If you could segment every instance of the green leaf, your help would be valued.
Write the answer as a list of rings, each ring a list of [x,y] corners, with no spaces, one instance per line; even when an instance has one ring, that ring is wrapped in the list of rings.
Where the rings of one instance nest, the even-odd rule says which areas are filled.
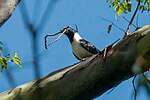
[[[20,58],[19,58],[17,53],[15,53],[12,59],[13,62],[17,64],[20,68],[22,68],[21,61],[20,63]]]
[[[148,11],[150,11],[150,3],[148,6]]]
[[[146,0],[136,0],[137,2],[141,1],[139,2],[144,2]]]
[[[148,11],[150,11],[150,0],[148,0]]]
[[[129,12],[131,12],[131,6],[132,6],[131,2],[127,2],[126,7]]]
[[[0,66],[1,64],[2,68],[6,68],[7,66],[7,60],[5,58],[1,57],[0,58]]]
[[[131,8],[132,4],[130,1],[131,0],[125,0],[122,2],[119,0],[113,0],[115,1],[109,0],[109,2],[111,6],[116,7],[114,9],[117,13],[119,17],[122,13],[126,13],[127,14],[129,12],[131,12]]]
[[[116,6],[115,9],[115,10],[117,13],[119,17],[123,11],[120,9],[120,6]]]
[[[120,4],[119,9],[121,9],[124,13],[126,10],[123,4]]]
[[[140,5],[139,9],[141,10],[141,14],[142,13],[147,10],[147,7],[144,5]]]
[[[4,43],[0,42],[0,51],[4,50],[3,49],[3,44]]]

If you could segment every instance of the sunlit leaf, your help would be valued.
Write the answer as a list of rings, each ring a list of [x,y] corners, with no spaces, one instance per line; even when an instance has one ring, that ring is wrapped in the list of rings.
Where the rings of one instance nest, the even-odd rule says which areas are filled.
[[[119,17],[123,11],[121,10],[119,6],[118,5],[115,9],[115,10],[117,13]]]
[[[17,64],[20,68],[22,68],[21,61],[20,63],[20,59],[17,54],[18,53],[15,53],[12,59],[13,62]]]
[[[120,4],[119,9],[121,9],[121,11],[125,12],[126,10],[123,4]]]
[[[0,57],[0,66],[1,64],[2,68],[6,68],[7,66],[7,62],[6,58]]]
[[[148,0],[148,11],[150,11],[150,0]]]
[[[147,7],[144,5],[141,5],[139,8],[141,11],[142,14],[146,9],[147,11]]]
[[[132,6],[131,2],[129,2],[125,5],[128,7],[126,7],[129,12],[131,12],[131,8]]]
[[[111,7],[114,7],[114,9],[118,15],[119,17],[122,13],[126,13],[127,15],[127,13],[132,11],[132,2],[129,0],[110,0],[108,1]],[[141,2],[140,5],[139,9],[140,9],[142,13],[145,11],[150,11],[150,0],[136,0],[137,2]]]

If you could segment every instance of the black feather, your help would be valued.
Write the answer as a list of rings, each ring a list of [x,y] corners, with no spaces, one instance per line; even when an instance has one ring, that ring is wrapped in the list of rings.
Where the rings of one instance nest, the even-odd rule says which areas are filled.
[[[82,39],[80,41],[82,47],[88,51],[94,54],[96,54],[100,53],[100,50],[96,48],[96,47],[86,40]]]

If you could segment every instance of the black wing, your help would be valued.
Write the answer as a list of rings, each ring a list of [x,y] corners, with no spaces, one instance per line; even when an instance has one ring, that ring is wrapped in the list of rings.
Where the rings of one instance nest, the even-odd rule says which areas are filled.
[[[80,42],[82,47],[88,51],[94,54],[95,54],[102,52],[93,45],[89,42],[87,40],[81,39]]]

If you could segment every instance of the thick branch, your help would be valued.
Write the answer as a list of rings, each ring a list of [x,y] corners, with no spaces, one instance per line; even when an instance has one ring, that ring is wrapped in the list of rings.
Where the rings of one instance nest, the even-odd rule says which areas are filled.
[[[6,20],[10,19],[9,18],[12,14],[15,8],[18,4],[20,1],[21,0],[0,0],[0,28],[6,21]]]
[[[65,68],[52,73],[38,80],[27,83],[19,86],[13,89],[7,91],[0,94],[0,100],[13,100],[11,99],[20,100],[54,100],[90,100],[105,93],[108,90],[116,86],[123,81],[131,77],[140,73],[144,72],[149,69],[150,61],[150,26],[148,25],[134,32],[128,36],[124,38],[118,43],[109,51],[108,52],[106,58],[102,58],[103,54],[97,55],[95,55],[86,60]],[[40,95],[39,92],[37,92],[40,91]]]

